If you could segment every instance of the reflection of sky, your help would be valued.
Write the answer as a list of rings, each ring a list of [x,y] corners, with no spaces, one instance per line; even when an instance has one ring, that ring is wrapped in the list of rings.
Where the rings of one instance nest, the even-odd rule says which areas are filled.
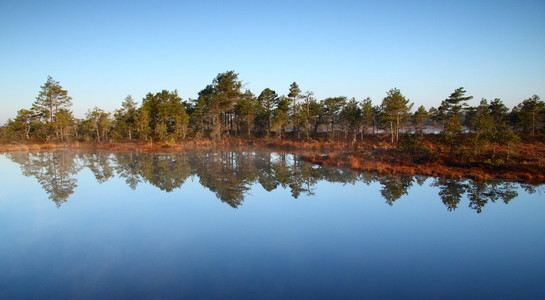
[[[292,198],[289,190],[280,188],[268,193],[258,184],[253,185],[241,207],[234,209],[215,198],[214,194],[200,185],[197,177],[189,177],[182,187],[168,194],[149,184],[140,184],[134,192],[118,177],[99,184],[87,168],[77,174],[78,186],[69,201],[57,209],[33,178],[21,176],[17,166],[0,156],[0,178],[3,182],[0,215],[0,297],[30,296],[71,297],[132,297],[163,297],[182,294],[188,297],[229,297],[286,296],[292,298],[315,297],[432,298],[539,298],[545,296],[545,203],[538,193],[530,195],[519,189],[519,196],[506,205],[502,202],[488,203],[480,215],[467,207],[468,201],[464,198],[455,211],[448,212],[428,179],[423,186],[413,185],[408,194],[389,206],[380,195],[379,183],[346,185],[321,181],[315,186],[315,195]]]

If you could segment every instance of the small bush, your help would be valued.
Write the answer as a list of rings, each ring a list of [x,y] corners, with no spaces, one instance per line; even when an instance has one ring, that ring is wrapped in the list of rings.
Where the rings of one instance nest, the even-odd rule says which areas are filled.
[[[505,161],[503,159],[499,159],[495,160],[488,159],[484,161],[485,166],[489,167],[490,168],[498,168],[504,165]]]
[[[414,135],[410,134],[403,134],[398,145],[398,150],[402,152],[411,153],[422,153],[426,154],[431,152],[431,149],[430,149],[424,144],[422,140],[415,137]]]

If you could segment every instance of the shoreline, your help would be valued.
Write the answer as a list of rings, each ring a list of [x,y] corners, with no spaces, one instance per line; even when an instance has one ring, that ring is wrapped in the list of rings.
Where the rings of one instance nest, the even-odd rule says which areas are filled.
[[[416,163],[412,162],[404,163],[391,162],[391,157],[374,156],[374,158],[361,158],[365,155],[350,153],[337,153],[330,155],[305,155],[301,158],[308,162],[321,165],[346,168],[360,172],[374,172],[382,176],[391,175],[421,175],[437,178],[454,179],[458,180],[465,179],[471,179],[476,181],[497,180],[503,180],[533,184],[541,184],[545,183],[545,175],[542,168],[539,169],[532,166],[527,166],[523,164],[509,163],[496,167],[480,162],[462,164],[426,162],[427,163]]]
[[[119,142],[111,143],[81,142],[59,143],[34,143],[0,144],[0,153],[18,152],[81,151],[133,152],[148,153],[188,151],[195,150],[238,150],[251,148],[264,149],[286,152],[294,152],[301,154],[302,160],[319,165],[347,168],[359,172],[375,172],[380,175],[420,175],[450,179],[459,179],[466,178],[478,181],[491,180],[506,180],[524,183],[539,184],[545,183],[545,163],[540,157],[545,157],[545,144],[538,142],[524,144],[517,157],[506,161],[498,158],[505,156],[505,149],[498,149],[496,154],[497,160],[485,160],[485,155],[478,161],[456,162],[459,158],[440,151],[426,154],[418,153],[407,153],[396,150],[387,143],[373,143],[369,141],[353,144],[345,142],[308,140],[280,140],[272,138],[227,138],[216,142],[207,139],[189,140],[182,143]]]

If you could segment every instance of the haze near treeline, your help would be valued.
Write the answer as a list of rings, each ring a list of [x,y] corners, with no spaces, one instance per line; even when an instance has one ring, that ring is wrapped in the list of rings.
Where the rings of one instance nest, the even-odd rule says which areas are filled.
[[[509,108],[534,94],[545,95],[545,33],[545,4],[541,1],[463,1],[454,3],[385,1],[305,1],[289,2],[277,1],[270,3],[236,1],[162,2],[94,2],[90,3],[21,1],[0,2],[0,57],[1,123],[14,116],[21,107],[30,107],[35,100],[46,77],[50,75],[67,89],[74,100],[72,109],[76,117],[82,118],[90,107],[97,106],[112,112],[128,94],[139,101],[149,92],[176,89],[184,100],[196,99],[198,93],[217,74],[226,70],[236,70],[245,87],[257,93],[268,87],[281,95],[288,93],[287,87],[295,80],[303,91],[313,91],[317,99],[340,96],[362,100],[369,97],[378,103],[393,86],[399,88],[417,106],[433,107],[458,87],[463,86],[474,96],[471,105],[476,106],[481,98],[501,98]]]

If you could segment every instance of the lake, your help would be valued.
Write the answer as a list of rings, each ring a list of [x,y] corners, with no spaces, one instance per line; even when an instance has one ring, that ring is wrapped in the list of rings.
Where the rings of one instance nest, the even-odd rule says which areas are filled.
[[[0,156],[0,299],[33,298],[45,299],[80,298],[174,298],[319,299],[323,298],[422,299],[545,299],[545,187],[501,181],[478,182],[407,176],[385,176],[312,165],[304,162],[295,154],[248,150],[244,151],[203,151],[149,154],[139,153],[84,153],[64,152],[8,153]]]

